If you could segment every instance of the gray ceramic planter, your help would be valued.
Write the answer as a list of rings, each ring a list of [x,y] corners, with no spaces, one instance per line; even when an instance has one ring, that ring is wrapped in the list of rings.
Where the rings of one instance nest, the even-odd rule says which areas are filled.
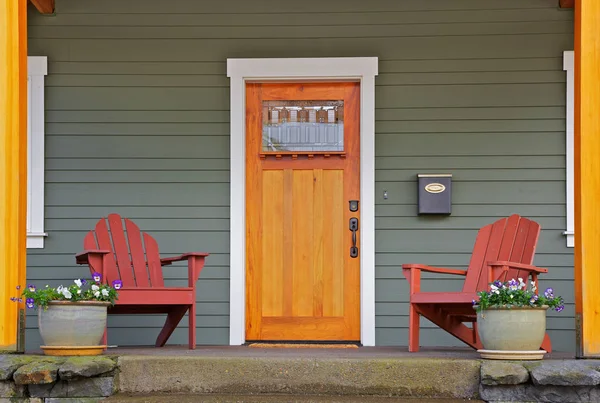
[[[539,349],[543,341],[546,331],[546,313],[548,306],[536,308],[527,307],[497,308],[491,308],[477,312],[477,321],[478,331],[480,338],[485,350],[520,351],[534,351]]]
[[[64,301],[51,301],[46,309],[40,308],[38,311],[38,317],[39,331],[45,346],[94,346],[99,345],[105,329],[107,320],[107,307],[111,304],[107,302],[93,301],[72,302]]]

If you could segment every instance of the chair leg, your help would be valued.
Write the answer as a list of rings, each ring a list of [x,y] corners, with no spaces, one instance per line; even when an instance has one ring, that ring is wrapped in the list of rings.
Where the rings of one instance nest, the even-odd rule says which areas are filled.
[[[164,326],[157,338],[155,346],[158,347],[163,347],[166,343],[168,339],[175,329],[185,314],[189,306],[175,306],[172,311],[168,313]]]
[[[195,301],[190,305],[189,312],[189,349],[195,349],[196,345],[196,305]]]
[[[546,332],[544,339],[542,343],[541,349],[542,349],[550,353],[552,352],[552,344],[549,336]]]
[[[416,309],[416,307],[412,304],[410,304],[409,309],[409,344],[408,348],[409,352],[419,352],[419,343],[420,321],[420,316]]]

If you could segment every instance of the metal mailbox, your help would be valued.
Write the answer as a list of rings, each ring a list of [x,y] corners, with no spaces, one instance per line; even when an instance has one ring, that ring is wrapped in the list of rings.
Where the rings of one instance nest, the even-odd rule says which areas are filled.
[[[436,214],[447,215],[451,214],[451,196],[452,174],[418,174],[418,214]]]

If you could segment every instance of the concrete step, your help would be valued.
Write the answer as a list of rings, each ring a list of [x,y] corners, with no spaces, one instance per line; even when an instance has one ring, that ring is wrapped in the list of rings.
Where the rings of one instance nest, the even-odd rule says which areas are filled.
[[[477,400],[455,399],[430,399],[387,397],[357,396],[313,396],[265,395],[255,396],[241,395],[157,395],[135,396],[123,394],[118,394],[102,401],[102,403],[167,403],[171,402],[184,403],[417,403],[471,403],[484,402]]]
[[[330,399],[340,399],[344,396],[356,397],[360,396],[444,399],[475,399],[479,398],[480,362],[476,360],[449,358],[416,358],[411,357],[373,358],[308,357],[302,356],[276,357],[141,356],[119,356],[120,373],[117,382],[119,392],[135,397],[142,395],[169,394],[196,395],[200,394],[241,395],[282,395],[291,396],[326,395]],[[304,401],[291,399],[278,401]]]

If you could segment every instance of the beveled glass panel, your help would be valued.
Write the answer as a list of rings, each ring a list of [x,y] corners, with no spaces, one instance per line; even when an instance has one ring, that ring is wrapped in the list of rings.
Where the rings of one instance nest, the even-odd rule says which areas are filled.
[[[263,125],[262,152],[344,152],[344,125],[343,112],[344,104],[343,100],[311,101],[299,101],[288,100],[284,101],[262,101],[262,119]]]

